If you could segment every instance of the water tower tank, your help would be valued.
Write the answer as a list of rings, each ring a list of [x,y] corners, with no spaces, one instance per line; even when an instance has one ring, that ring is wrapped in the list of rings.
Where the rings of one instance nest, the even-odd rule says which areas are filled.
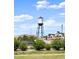
[[[38,19],[38,23],[40,26],[43,25],[43,17],[40,16]]]

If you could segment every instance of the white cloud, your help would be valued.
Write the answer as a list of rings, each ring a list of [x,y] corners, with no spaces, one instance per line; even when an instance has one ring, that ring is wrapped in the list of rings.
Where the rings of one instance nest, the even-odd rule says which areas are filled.
[[[29,20],[33,19],[33,16],[26,14],[20,14],[22,15],[14,16],[14,21],[17,22],[24,21],[25,20]]]
[[[37,10],[38,9],[47,8],[47,7],[49,4],[50,3],[45,0],[41,0],[43,1],[38,1],[36,5]]]
[[[51,5],[47,8],[51,8],[58,9],[58,5]]]
[[[64,8],[65,6],[65,2],[61,2],[59,5],[59,8]]]
[[[15,34],[21,33],[19,34],[24,33],[29,34],[29,33],[33,34],[31,33],[35,34],[37,28],[37,24],[31,23],[32,24],[28,23],[20,23],[19,25],[17,24],[16,23],[15,28]],[[18,30],[20,32],[16,33]]]
[[[44,27],[47,28],[56,27],[61,25],[62,24],[52,19],[46,19],[48,20],[44,21]],[[28,31],[27,30],[33,29],[37,29],[38,24],[37,23],[33,24],[35,23],[32,24],[28,23],[30,24],[25,24],[21,23],[23,24],[18,25],[20,30],[21,29]]]
[[[52,4],[46,0],[40,0],[42,1],[37,1],[36,6],[36,7],[38,10],[41,9],[47,8],[46,9],[52,8],[57,9],[66,7],[65,6],[65,2],[62,2],[58,4]]]
[[[46,20],[44,23],[44,26],[48,27],[52,26],[53,23],[54,25],[55,21],[55,20],[48,19],[50,20]]]
[[[65,6],[65,2],[62,2],[60,3],[57,5],[58,4],[50,5],[49,6],[48,8],[52,8],[57,9],[66,7]]]
[[[56,27],[61,25],[62,24],[52,19],[49,19],[45,21],[44,24],[45,27]]]
[[[23,24],[23,23],[18,27],[21,29],[28,30],[34,28],[32,29],[36,28],[36,24],[29,24],[31,23],[27,24]]]
[[[66,14],[64,13],[59,13],[60,16],[64,16]]]
[[[15,24],[15,34],[36,34],[38,24],[35,22],[36,23],[31,23],[30,25],[30,21],[29,23],[25,23]],[[62,23],[60,23],[55,20],[51,18],[48,18],[48,19],[44,21],[44,28],[45,32],[47,30],[48,31],[53,29],[51,28],[55,29],[54,28],[61,26]]]

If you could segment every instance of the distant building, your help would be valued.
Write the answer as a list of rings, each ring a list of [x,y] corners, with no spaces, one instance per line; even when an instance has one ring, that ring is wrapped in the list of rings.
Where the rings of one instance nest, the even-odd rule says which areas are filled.
[[[65,37],[64,33],[62,33],[58,31],[54,34],[48,34],[47,36],[43,36],[43,39],[48,40],[52,40],[58,37],[59,38],[65,39],[63,38]]]

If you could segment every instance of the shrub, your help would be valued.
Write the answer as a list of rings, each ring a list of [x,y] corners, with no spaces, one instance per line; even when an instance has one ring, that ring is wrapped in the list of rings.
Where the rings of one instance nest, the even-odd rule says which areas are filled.
[[[33,45],[32,47],[31,45],[30,49],[34,49]]]
[[[40,50],[44,48],[45,44],[46,43],[42,40],[37,39],[37,40],[34,41],[33,45],[36,50]]]
[[[61,49],[62,47],[65,51],[65,40],[63,40],[65,39],[61,40]]]
[[[14,38],[14,51],[15,51],[19,48],[20,40],[19,40],[16,38]]]
[[[26,51],[27,47],[27,46],[26,42],[21,42],[20,47],[20,48],[22,51]]]
[[[52,48],[57,49],[55,50],[60,50],[58,49],[63,48],[64,45],[62,44],[64,44],[62,39],[54,39],[52,42]]]
[[[50,50],[51,49],[51,45],[49,44],[45,44],[45,46],[46,50]]]

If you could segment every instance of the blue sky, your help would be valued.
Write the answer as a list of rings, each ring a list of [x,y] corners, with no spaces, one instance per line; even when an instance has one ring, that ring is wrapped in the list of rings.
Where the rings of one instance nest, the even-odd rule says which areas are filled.
[[[14,0],[14,33],[15,35],[28,34],[36,35],[37,28],[37,24],[38,20],[37,18],[40,16],[42,16],[44,19],[44,35],[46,35],[50,33],[56,33],[56,31],[61,31],[61,25],[63,24],[64,26],[65,20],[65,13],[64,15],[65,11],[64,9],[65,7],[65,1],[63,0]]]

